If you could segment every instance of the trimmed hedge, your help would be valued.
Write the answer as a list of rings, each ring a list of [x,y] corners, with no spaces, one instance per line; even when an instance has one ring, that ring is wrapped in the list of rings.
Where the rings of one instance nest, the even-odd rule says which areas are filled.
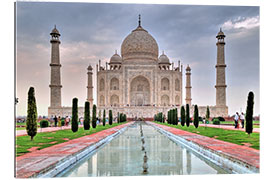
[[[218,117],[219,121],[224,121],[226,120],[222,117]]]
[[[213,119],[213,124],[218,125],[220,125],[220,123],[219,119]]]
[[[40,123],[40,127],[43,128],[49,127],[49,121],[45,120],[41,120]]]

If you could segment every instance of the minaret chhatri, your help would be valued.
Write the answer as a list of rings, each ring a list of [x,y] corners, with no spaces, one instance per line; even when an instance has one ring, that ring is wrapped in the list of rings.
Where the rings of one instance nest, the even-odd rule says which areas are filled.
[[[191,106],[191,99],[192,101],[191,94],[191,87],[192,89],[191,82],[191,67],[190,69],[189,64],[186,69],[186,97],[185,101],[186,99],[186,104],[189,104],[190,108]]]
[[[217,44],[216,42],[217,48],[217,63],[215,67],[216,67],[216,86],[215,84],[216,92],[216,106],[219,107],[225,107],[226,105],[226,87],[227,87],[225,79],[225,67],[226,69],[224,50],[225,43],[224,40],[225,36],[220,27],[220,30],[217,36],[216,35],[217,40]]]
[[[60,58],[59,49],[60,41],[59,39],[60,35],[59,31],[56,29],[56,25],[50,34],[51,36],[50,44],[51,42],[51,61],[50,65],[51,69],[51,79],[49,87],[50,87],[50,108],[60,108],[61,106],[61,89],[62,87],[61,82],[61,78],[60,67],[61,69]]]
[[[87,94],[87,101],[90,102],[90,107],[92,110],[93,102],[93,82],[92,77],[93,73],[92,71],[93,69],[91,65],[89,65],[87,69],[88,70],[87,75],[88,75],[88,79]]]

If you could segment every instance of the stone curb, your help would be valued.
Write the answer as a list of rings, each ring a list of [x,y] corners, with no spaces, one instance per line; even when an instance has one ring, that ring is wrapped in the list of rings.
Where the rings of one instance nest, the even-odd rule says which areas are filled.
[[[259,168],[258,168],[251,164],[249,164],[238,159],[228,154],[210,149],[201,145],[185,139],[185,138],[179,136],[167,131],[153,123],[147,123],[151,125],[160,132],[176,143],[184,146],[199,155],[213,163],[220,167],[224,168],[228,171],[232,173],[247,174],[255,173],[259,173]]]

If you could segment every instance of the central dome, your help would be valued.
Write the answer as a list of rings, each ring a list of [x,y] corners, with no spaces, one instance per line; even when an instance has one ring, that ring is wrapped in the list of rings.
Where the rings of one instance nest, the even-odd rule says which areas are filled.
[[[124,61],[125,60],[132,60],[136,59],[147,60],[153,60],[157,61],[158,57],[158,45],[156,41],[146,30],[141,27],[139,22],[139,26],[128,35],[124,40],[121,46],[121,55]]]

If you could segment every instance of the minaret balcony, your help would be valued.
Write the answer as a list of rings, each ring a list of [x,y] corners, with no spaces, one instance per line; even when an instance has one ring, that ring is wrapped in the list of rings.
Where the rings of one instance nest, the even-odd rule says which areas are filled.
[[[51,85],[48,86],[50,87],[57,87],[62,88],[62,85],[51,84]]]
[[[50,66],[57,66],[61,67],[61,64],[51,63],[50,62]]]
[[[214,67],[218,68],[216,67],[224,67],[225,69],[226,65],[227,64],[218,64]]]

